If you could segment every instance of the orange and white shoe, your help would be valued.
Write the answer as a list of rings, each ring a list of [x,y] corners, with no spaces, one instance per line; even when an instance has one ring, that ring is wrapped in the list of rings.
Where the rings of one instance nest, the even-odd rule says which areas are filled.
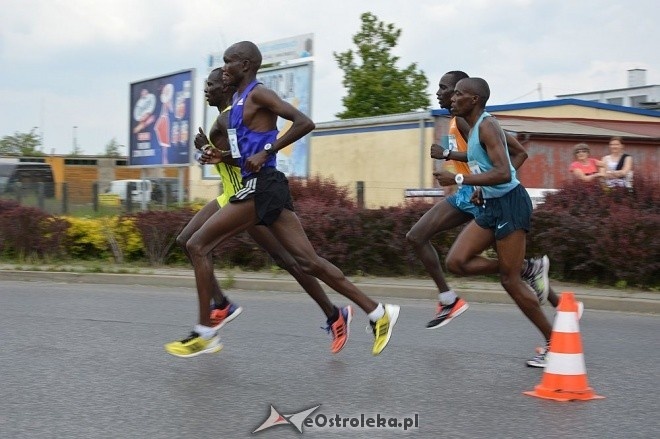
[[[460,298],[457,298],[452,305],[443,305],[442,303],[438,303],[435,317],[427,323],[426,328],[429,329],[439,328],[447,324],[454,318],[458,316],[467,310],[469,306],[467,302]]]
[[[322,328],[332,335],[331,352],[334,354],[340,352],[345,345],[349,337],[350,329],[350,325],[353,313],[352,307],[349,305],[338,309],[339,313],[338,319],[331,323],[328,320],[328,327]]]
[[[226,307],[221,309],[215,307],[211,312],[210,316],[211,322],[211,327],[216,331],[222,328],[225,324],[230,322],[241,314],[242,308],[239,306],[230,302]]]

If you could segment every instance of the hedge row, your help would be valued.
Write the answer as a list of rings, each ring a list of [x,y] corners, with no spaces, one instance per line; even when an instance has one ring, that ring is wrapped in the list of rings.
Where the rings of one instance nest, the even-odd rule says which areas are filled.
[[[660,194],[657,181],[636,178],[634,190],[606,190],[594,185],[571,185],[549,196],[533,213],[533,229],[528,238],[528,255],[548,254],[551,259],[551,273],[555,278],[615,285],[630,285],[658,288],[660,281]],[[185,255],[175,244],[176,235],[196,212],[190,208],[166,211],[148,211],[115,218],[81,218],[53,217],[37,209],[21,206],[11,201],[0,201],[0,254],[15,258],[99,259],[119,262],[146,261],[153,265],[186,263]],[[433,204],[417,201],[406,202],[401,206],[361,211],[348,196],[348,190],[329,180],[312,178],[305,180],[290,179],[290,185],[298,215],[312,243],[319,254],[339,266],[346,274],[400,275],[423,275],[423,268],[405,239],[405,233]],[[245,269],[261,269],[272,265],[272,260],[244,233],[214,251],[217,265],[240,266]],[[458,228],[436,236],[433,243],[441,256],[445,255],[459,232]]]
[[[529,240],[528,253],[547,253],[551,260],[551,272],[554,277],[569,280],[593,282],[612,285],[637,285],[657,288],[660,283],[660,186],[656,180],[636,178],[634,190],[623,188],[604,189],[597,185],[589,184],[574,184],[546,197],[546,201],[534,212],[532,225],[533,231]]]

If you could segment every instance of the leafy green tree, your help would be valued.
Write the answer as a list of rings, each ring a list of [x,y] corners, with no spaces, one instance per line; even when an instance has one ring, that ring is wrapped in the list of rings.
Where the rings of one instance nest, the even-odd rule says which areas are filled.
[[[401,71],[396,67],[399,57],[393,56],[390,52],[396,46],[402,30],[395,28],[393,24],[386,24],[370,13],[363,13],[361,17],[362,23],[360,32],[353,36],[353,42],[357,47],[357,51],[349,50],[340,54],[333,52],[333,56],[344,73],[343,85],[348,91],[348,95],[341,99],[346,110],[335,115],[342,119],[402,113],[430,108],[430,101],[427,92],[428,80],[415,62]],[[356,62],[359,56],[361,63]]]
[[[41,150],[42,146],[41,137],[37,134],[35,132],[37,128],[35,127],[28,133],[23,133],[15,132],[13,136],[5,136],[0,139],[0,155],[11,156],[27,156],[31,157],[36,156],[43,156],[44,154]]]
[[[122,155],[120,149],[120,148],[124,148],[124,146],[119,144],[116,139],[117,138],[113,138],[105,147],[105,153],[104,155],[108,157],[119,157]]]

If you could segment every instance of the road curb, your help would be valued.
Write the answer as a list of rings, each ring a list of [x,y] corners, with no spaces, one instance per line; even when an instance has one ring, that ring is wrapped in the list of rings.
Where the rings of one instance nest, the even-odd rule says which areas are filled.
[[[5,270],[1,272],[2,280],[29,281],[46,281],[50,282],[104,284],[157,286],[195,288],[194,277],[185,275],[114,273],[94,273]],[[577,298],[582,301],[587,309],[654,314],[660,314],[660,299],[631,297],[608,295],[581,294],[576,290]],[[372,282],[368,280],[352,279],[356,286],[369,296],[416,299],[435,300],[437,296],[437,290],[432,286],[407,284],[405,280],[397,280],[388,285],[387,280],[379,282]],[[259,276],[223,276],[219,274],[218,279],[221,284],[228,284],[230,289],[275,291],[299,293],[303,293],[301,287],[293,279]],[[459,282],[456,288],[464,299],[470,302],[513,304],[512,300],[500,286],[496,284],[478,287],[469,284]],[[333,292],[330,288],[322,284],[326,292]]]

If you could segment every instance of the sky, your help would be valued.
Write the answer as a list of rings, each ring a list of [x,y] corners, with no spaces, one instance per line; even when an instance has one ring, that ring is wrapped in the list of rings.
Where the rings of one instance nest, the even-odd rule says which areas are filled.
[[[44,153],[69,154],[75,141],[84,154],[101,154],[113,139],[123,146],[129,143],[129,88],[132,83],[188,69],[195,69],[195,121],[202,121],[203,85],[210,53],[221,53],[234,42],[245,40],[261,43],[308,33],[314,33],[312,117],[316,123],[338,119],[334,116],[343,110],[341,98],[347,94],[342,85],[343,74],[332,54],[356,48],[351,39],[361,28],[360,14],[368,12],[402,30],[392,54],[400,58],[397,67],[402,69],[415,62],[429,80],[428,92],[433,108],[439,107],[434,95],[441,75],[450,70],[460,70],[487,80],[491,87],[491,105],[554,99],[556,95],[628,87],[628,69],[646,69],[646,84],[660,84],[660,58],[656,36],[660,12],[657,0],[330,0],[255,0],[247,1],[205,0],[0,0],[0,97],[1,103],[0,138],[33,130],[42,137]]]

